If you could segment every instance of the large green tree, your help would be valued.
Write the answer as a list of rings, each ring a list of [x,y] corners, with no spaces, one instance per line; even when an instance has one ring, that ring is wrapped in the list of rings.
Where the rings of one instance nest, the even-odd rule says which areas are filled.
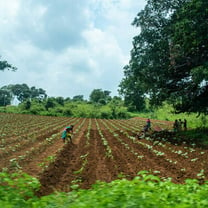
[[[148,0],[144,10],[141,11],[134,20],[133,24],[141,29],[140,34],[133,39],[133,48],[131,51],[131,58],[128,65],[124,69],[124,77],[120,84],[120,92],[128,97],[129,90],[133,94],[137,94],[141,98],[145,95],[149,96],[151,105],[161,105],[163,101],[168,100],[175,108],[176,112],[199,112],[208,113],[208,20],[208,0]]]
[[[172,16],[171,21],[172,29],[171,34],[171,47],[172,59],[171,72],[175,75],[176,79],[168,83],[167,88],[169,89],[168,93],[175,95],[173,96],[180,98],[175,102],[173,102],[177,110],[184,112],[184,111],[208,113],[208,0],[192,0],[185,3],[182,8],[178,9]]]

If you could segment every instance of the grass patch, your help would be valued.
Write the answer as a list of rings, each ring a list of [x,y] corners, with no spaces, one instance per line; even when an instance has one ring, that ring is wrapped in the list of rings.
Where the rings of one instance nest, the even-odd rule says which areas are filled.
[[[204,128],[208,128],[208,116],[203,114],[200,115],[200,116],[196,113],[184,113],[176,114],[174,113],[174,109],[169,105],[165,103],[164,104],[164,105],[159,108],[155,109],[148,109],[148,111],[144,112],[131,112],[130,115],[132,117],[138,117],[154,119],[162,120],[167,121],[175,121],[176,119],[180,119],[183,121],[185,118],[187,121],[187,127],[192,129],[198,128],[196,129]]]

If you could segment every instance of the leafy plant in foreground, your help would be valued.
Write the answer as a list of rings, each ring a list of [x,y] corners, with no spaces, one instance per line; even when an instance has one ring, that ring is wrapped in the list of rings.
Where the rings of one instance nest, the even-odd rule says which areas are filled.
[[[34,208],[50,208],[54,207],[61,208],[94,208],[92,207],[101,208],[122,208],[126,207],[131,208],[148,208],[152,207],[163,208],[184,208],[182,207],[191,208],[195,207],[200,208],[208,207],[208,201],[207,197],[208,193],[208,182],[203,183],[201,186],[197,180],[187,179],[184,184],[173,184],[170,179],[162,180],[158,177],[150,174],[146,171],[139,172],[137,177],[130,181],[125,179],[112,181],[111,183],[102,182],[100,181],[93,185],[91,189],[87,190],[80,189],[67,193],[56,192],[50,195],[39,198],[34,195],[35,191],[39,186],[39,182],[35,179],[23,173],[14,173],[10,175],[4,172],[0,173],[0,207],[13,208],[23,207]]]
[[[15,208],[21,207],[21,208],[26,206],[31,203],[31,201],[38,199],[35,195],[35,191],[39,189],[40,185],[39,181],[37,179],[30,176],[22,172],[14,173],[10,174],[5,172],[0,172],[0,207],[17,207]]]

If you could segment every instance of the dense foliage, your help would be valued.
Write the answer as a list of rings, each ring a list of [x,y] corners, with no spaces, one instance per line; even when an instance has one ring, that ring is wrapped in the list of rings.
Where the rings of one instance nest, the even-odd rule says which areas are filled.
[[[22,173],[8,174],[4,172],[0,173],[0,206],[8,208],[28,207],[33,208],[50,208],[54,207],[65,208],[69,207],[72,208],[83,208],[94,207],[99,208],[116,207],[135,207],[139,208],[146,207],[156,207],[161,208],[184,207],[188,208],[197,207],[208,207],[208,201],[207,197],[208,191],[207,183],[200,185],[197,180],[187,179],[184,185],[172,183],[169,179],[163,180],[154,175],[150,175],[145,171],[143,171],[131,181],[125,180],[127,179],[116,180],[110,183],[100,182],[96,183],[90,190],[75,190],[69,193],[56,193],[39,198],[35,196],[35,192],[40,186],[39,182],[34,178]]]
[[[36,115],[57,116],[83,117],[90,118],[104,118],[109,119],[116,118],[114,119],[125,118],[129,118],[129,114],[127,109],[124,104],[123,100],[119,97],[116,96],[112,97],[109,94],[107,100],[100,99],[95,102],[83,100],[82,96],[74,96],[73,99],[60,97],[37,98],[27,99],[23,101],[16,106],[5,106],[7,97],[5,94],[1,97],[0,93],[0,104],[5,107],[0,107],[0,112],[15,113],[32,114]]]
[[[140,11],[132,24],[141,28],[140,34],[133,39],[133,48],[131,52],[131,58],[129,64],[124,67],[124,77],[120,84],[120,93],[124,95],[126,100],[130,101],[137,107],[138,98],[135,102],[132,95],[139,95],[141,101],[145,96],[149,96],[151,105],[161,105],[165,99],[174,105],[176,112],[189,112],[208,113],[208,36],[208,0],[178,0],[168,1],[148,0],[144,10]]]
[[[104,91],[101,89],[94,89],[91,93],[89,97],[90,97],[90,101],[94,103],[106,104],[107,103],[111,100],[111,98],[110,93],[112,92],[105,90]]]
[[[11,85],[1,87],[0,92],[0,106],[10,105],[12,101],[12,100],[16,99],[20,102],[26,101],[28,100],[35,99],[42,100],[47,97],[46,91],[41,88],[38,89],[35,87],[34,86],[30,88],[27,84],[14,84],[16,85],[9,84]]]

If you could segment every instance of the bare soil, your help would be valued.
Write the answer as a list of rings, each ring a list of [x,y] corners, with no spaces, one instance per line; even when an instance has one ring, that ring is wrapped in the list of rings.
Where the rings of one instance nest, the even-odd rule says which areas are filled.
[[[208,149],[205,147],[194,147],[187,143],[175,143],[173,134],[164,133],[162,134],[153,134],[141,139],[135,139],[135,131],[132,130],[135,125],[130,121],[113,122],[99,119],[85,119],[85,121],[81,120],[76,124],[75,128],[80,126],[80,128],[75,134],[73,138],[73,144],[70,143],[64,144],[59,136],[53,143],[43,150],[20,162],[21,169],[25,172],[39,179],[41,184],[41,188],[36,195],[40,196],[47,195],[55,191],[62,191],[67,192],[71,191],[74,184],[78,184],[80,188],[89,189],[97,181],[111,182],[113,180],[124,177],[130,180],[137,176],[139,171],[146,170],[155,175],[165,178],[172,178],[173,183],[184,183],[186,178],[197,178],[202,182],[208,179]],[[1,159],[0,166],[2,169],[9,166],[9,159],[21,156],[21,151],[27,151],[26,147],[20,151],[12,153],[12,155],[4,155]],[[161,126],[155,124],[154,127],[157,131],[161,131]],[[121,127],[122,123],[127,126],[129,125],[129,129]],[[53,156],[53,161],[46,160],[49,156]],[[33,144],[34,148],[38,147],[39,142]],[[44,168],[39,164],[45,164]],[[201,176],[197,174],[204,172]]]

